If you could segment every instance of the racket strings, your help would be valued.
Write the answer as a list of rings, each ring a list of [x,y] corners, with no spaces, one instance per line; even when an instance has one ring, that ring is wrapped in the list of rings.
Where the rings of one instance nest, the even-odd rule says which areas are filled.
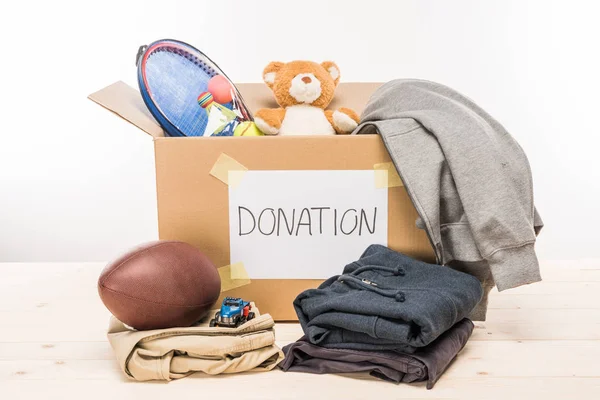
[[[202,69],[205,73],[211,77],[217,75],[217,71],[209,64],[195,55],[188,52],[184,50],[175,47],[165,46],[161,46],[154,50],[149,54],[148,58],[150,58],[153,54],[166,51],[167,52],[176,54],[186,59]]]
[[[207,83],[210,78],[206,72],[198,66],[192,63],[188,59],[173,51],[161,51],[152,53],[145,66],[145,71],[148,83],[155,104],[173,125],[187,136],[199,136],[203,134],[208,121],[207,114],[197,103],[198,94],[207,90]]]
[[[208,112],[198,105],[197,98],[200,93],[207,91],[208,80],[216,75],[223,74],[217,66],[201,52],[195,53],[174,45],[159,45],[155,47],[150,45],[150,50],[140,67],[144,72],[144,81],[154,109],[179,131],[183,136],[199,136],[203,135],[208,123]],[[236,95],[232,104],[234,109],[238,109],[244,120],[252,120],[251,115],[241,99],[239,92],[234,89]],[[228,132],[223,131],[216,136],[226,135]],[[171,134],[176,136],[177,132]]]

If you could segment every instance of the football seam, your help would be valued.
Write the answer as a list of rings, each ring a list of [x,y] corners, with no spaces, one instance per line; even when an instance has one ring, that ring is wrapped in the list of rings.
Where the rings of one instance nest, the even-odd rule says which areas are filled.
[[[174,241],[170,241],[166,242],[160,242],[153,245],[147,248],[140,252],[137,252],[131,255],[131,256],[124,260],[112,270],[109,274],[105,276],[101,283],[102,286],[105,287],[104,284],[110,277],[111,275],[127,262],[136,257],[143,254],[151,249],[154,249],[163,245],[174,243]]]
[[[176,307],[185,308],[190,308],[203,307],[214,303],[218,297],[213,301],[208,302],[197,305],[181,305],[173,304],[169,303],[157,302],[150,300],[138,298],[107,287],[103,284],[99,285],[104,289],[113,293],[121,295],[129,299],[140,301],[153,304],[164,306]]]

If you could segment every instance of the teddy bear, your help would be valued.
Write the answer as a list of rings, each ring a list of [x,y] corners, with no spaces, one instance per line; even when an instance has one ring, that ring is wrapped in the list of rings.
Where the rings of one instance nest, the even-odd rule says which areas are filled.
[[[327,61],[320,64],[310,61],[293,61],[288,63],[278,62],[272,62],[268,64],[263,73],[263,80],[273,92],[280,108],[270,109],[260,109],[255,114],[254,119],[259,130],[268,135],[324,135],[349,134],[357,127],[359,120],[357,113],[347,108],[341,108],[337,110],[325,110],[333,98],[335,89],[340,79],[339,67],[333,62]]]

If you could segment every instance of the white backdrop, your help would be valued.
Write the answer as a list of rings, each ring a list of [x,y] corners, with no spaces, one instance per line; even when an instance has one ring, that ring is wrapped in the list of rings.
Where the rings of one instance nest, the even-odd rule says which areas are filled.
[[[294,59],[335,60],[340,67],[343,81],[385,81],[395,78],[420,78],[441,82],[465,93],[502,122],[523,146],[533,167],[536,203],[547,225],[538,242],[539,257],[547,259],[596,257],[600,206],[599,129],[600,102],[599,7],[595,1],[480,1],[476,0],[250,1],[112,1],[4,1],[0,18],[3,47],[0,57],[0,107],[2,118],[0,153],[0,261],[106,261],[133,244],[157,238],[153,148],[151,138],[86,99],[86,95],[119,79],[136,86],[134,60],[138,46],[162,38],[176,38],[196,45],[217,62],[234,81],[260,81],[262,68],[271,60],[289,61]]]

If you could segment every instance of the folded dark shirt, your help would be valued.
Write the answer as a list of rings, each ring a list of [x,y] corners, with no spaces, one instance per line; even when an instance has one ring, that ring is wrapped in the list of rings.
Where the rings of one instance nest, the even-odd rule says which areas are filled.
[[[368,372],[373,376],[396,383],[405,382],[405,383],[427,381],[427,388],[430,390],[448,366],[465,345],[473,331],[473,323],[467,319],[463,319],[429,345],[418,349],[414,353],[409,354],[393,351],[370,351],[322,347],[313,344],[304,336],[296,342],[283,347],[285,357],[278,367],[285,371],[302,372],[319,374],[334,373]]]
[[[331,277],[317,288],[304,291],[294,300],[294,306],[304,332],[310,342],[324,347],[366,350],[395,350],[412,353],[416,348],[426,346],[469,314],[481,299],[483,291],[480,282],[472,276],[443,266],[430,264],[416,260],[380,245],[370,245],[359,260],[346,266],[342,275]]]

